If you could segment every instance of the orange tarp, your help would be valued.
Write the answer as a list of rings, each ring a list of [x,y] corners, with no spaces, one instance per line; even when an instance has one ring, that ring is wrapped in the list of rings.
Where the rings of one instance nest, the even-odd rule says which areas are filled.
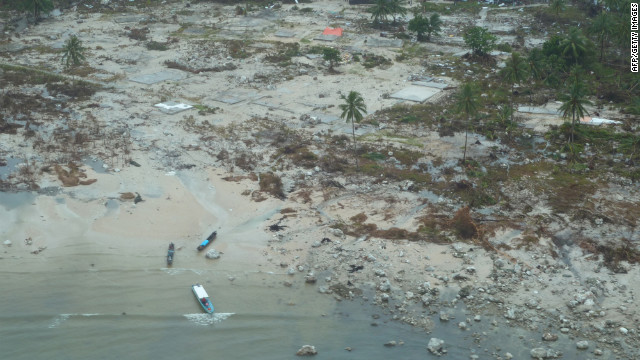
[[[323,31],[323,35],[331,35],[342,36],[343,30],[342,28],[330,28],[328,27]]]

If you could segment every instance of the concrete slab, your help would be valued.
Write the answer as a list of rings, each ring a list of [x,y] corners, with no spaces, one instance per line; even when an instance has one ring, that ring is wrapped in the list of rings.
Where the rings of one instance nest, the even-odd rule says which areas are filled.
[[[250,103],[253,104],[266,107],[270,109],[273,109],[283,111],[294,114],[295,112],[280,105],[274,104],[264,101],[254,101]]]
[[[313,40],[324,41],[331,42],[336,40],[340,37],[336,35],[329,35],[321,34],[314,37]]]
[[[290,38],[295,36],[296,34],[296,33],[291,31],[285,30],[278,30],[274,35],[277,37]]]
[[[169,101],[167,102],[159,103],[154,105],[154,107],[158,108],[164,113],[172,115],[189,109],[193,108],[193,106],[187,104],[174,102],[173,101]]]
[[[185,29],[184,29],[182,33],[188,35],[203,35],[205,34],[207,30],[203,28],[194,27],[190,27]]]
[[[449,86],[445,83],[439,83],[428,81],[415,81],[411,83],[414,85],[428,87],[439,89],[443,89]]]
[[[399,39],[391,39],[379,37],[368,37],[367,36],[365,45],[369,47],[394,47],[398,48],[403,46],[403,40]]]
[[[251,100],[255,101],[265,96],[261,95],[256,92],[245,93],[234,91],[224,91],[218,93],[214,96],[212,100],[225,103],[232,105],[246,100],[252,101]]]
[[[315,113],[310,113],[309,115],[318,119],[322,123],[327,123],[327,124],[339,122],[347,122],[343,120],[339,117],[334,115],[323,113],[317,113],[313,112]]]
[[[18,52],[26,48],[27,48],[27,46],[23,44],[17,43],[8,43],[10,44],[2,45],[0,47],[0,52],[8,52],[12,53],[14,52]]]
[[[129,15],[120,17],[114,19],[114,22],[119,23],[130,23],[139,22],[145,20],[146,20],[146,16],[140,15]]]
[[[179,70],[172,69],[168,69],[163,71],[155,73],[130,77],[129,80],[131,81],[149,85],[168,80],[176,81],[185,79],[188,75],[184,72]]]
[[[392,98],[411,101],[422,103],[423,102],[440,91],[439,89],[429,87],[412,85],[401,90],[389,96]]]
[[[517,111],[519,112],[536,114],[549,115],[554,115],[558,116],[562,114],[559,111],[542,107],[518,106]]]

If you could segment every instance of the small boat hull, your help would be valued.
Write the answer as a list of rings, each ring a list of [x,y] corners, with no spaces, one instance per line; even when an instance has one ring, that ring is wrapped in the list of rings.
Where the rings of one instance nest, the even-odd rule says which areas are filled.
[[[174,257],[175,249],[174,250],[174,245],[172,242],[169,247],[168,253],[167,256],[167,264],[168,266],[172,265]]]
[[[217,235],[217,231],[215,231],[207,237],[207,239],[202,242],[197,248],[198,251],[202,251],[204,249],[215,239]]]
[[[198,302],[202,308],[206,313],[213,314],[214,312],[214,307],[210,300],[209,296],[204,289],[201,284],[192,285],[192,290]]]

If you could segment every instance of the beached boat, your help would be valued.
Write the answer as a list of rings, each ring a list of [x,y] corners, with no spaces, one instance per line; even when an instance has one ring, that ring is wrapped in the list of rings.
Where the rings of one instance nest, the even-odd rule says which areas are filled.
[[[200,251],[202,250],[211,243],[215,239],[217,235],[217,231],[214,231],[213,233],[197,247],[197,250]]]
[[[175,251],[174,244],[172,243],[170,243],[167,256],[167,265],[172,265]]]
[[[193,292],[204,311],[210,314],[214,313],[214,307],[209,298],[209,296],[201,284],[196,284],[192,286]]]

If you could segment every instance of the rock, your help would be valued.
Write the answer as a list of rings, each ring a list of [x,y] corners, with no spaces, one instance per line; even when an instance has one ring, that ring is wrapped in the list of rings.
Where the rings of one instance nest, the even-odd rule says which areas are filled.
[[[545,332],[544,334],[543,332],[542,339],[545,341],[554,341],[558,340],[558,335],[549,332]]]
[[[619,329],[620,333],[622,333],[624,335],[628,334],[628,329],[627,329],[624,327],[620,327]]]
[[[11,240],[5,240],[3,243],[4,245],[10,247],[12,244]]]
[[[337,237],[344,239],[345,236],[341,229],[331,229],[332,234]]]
[[[576,348],[581,350],[585,350],[588,349],[589,345],[588,341],[584,340],[582,341],[578,341],[576,344]]]
[[[547,354],[548,354],[547,350],[544,348],[535,348],[530,351],[530,353],[531,357],[535,359],[539,359],[539,360],[547,358]]]
[[[508,309],[506,315],[505,313],[505,318],[512,320],[516,319],[515,310],[513,309]]]
[[[599,356],[603,355],[603,351],[600,349],[595,349],[594,351],[594,355]]]
[[[210,249],[206,254],[205,257],[209,259],[219,259],[221,255],[218,251],[214,249]]]
[[[506,264],[506,262],[502,259],[497,259],[494,261],[494,265],[498,268],[503,268]]]
[[[439,317],[440,321],[445,322],[449,321],[449,314],[445,312],[440,312]]]
[[[384,302],[388,302],[390,298],[390,296],[388,294],[384,293],[380,295],[381,301]]]
[[[479,315],[475,315],[474,317],[474,321],[479,322],[481,321],[481,316]]]
[[[350,347],[346,347],[345,350],[348,351],[352,351],[352,348]]]
[[[460,322],[458,325],[458,326],[461,330],[465,330],[467,329],[467,325],[466,322]]]
[[[379,284],[378,289],[383,292],[387,292],[390,291],[391,285],[388,279],[385,279],[384,281]]]
[[[421,300],[424,306],[427,306],[431,304],[432,300],[431,296],[430,296],[427,294],[421,296]]]
[[[316,355],[317,353],[317,349],[316,351],[315,346],[309,345],[305,345],[297,351],[296,355],[299,356],[305,356]]]
[[[375,269],[374,272],[376,276],[382,277],[386,277],[386,274],[384,270],[380,269]]]
[[[315,241],[312,245],[313,248],[316,248],[321,246],[321,242],[317,241]]]
[[[384,346],[389,347],[393,347],[397,345],[397,342],[392,340],[393,341],[390,341],[384,344]]]
[[[314,273],[308,273],[305,277],[305,282],[311,284],[316,283],[317,281],[317,279]]]
[[[570,330],[571,329],[564,327],[560,329],[561,332],[566,334],[566,332],[567,334]]]
[[[289,268],[287,272],[288,275],[294,275],[296,272],[296,270],[292,268]]]
[[[513,356],[510,352],[506,352],[508,353],[505,353],[504,357],[506,360],[510,360],[514,357]]]
[[[439,355],[446,353],[446,350],[443,348],[445,341],[437,338],[430,338],[429,342],[428,343],[427,348],[432,354]]]

